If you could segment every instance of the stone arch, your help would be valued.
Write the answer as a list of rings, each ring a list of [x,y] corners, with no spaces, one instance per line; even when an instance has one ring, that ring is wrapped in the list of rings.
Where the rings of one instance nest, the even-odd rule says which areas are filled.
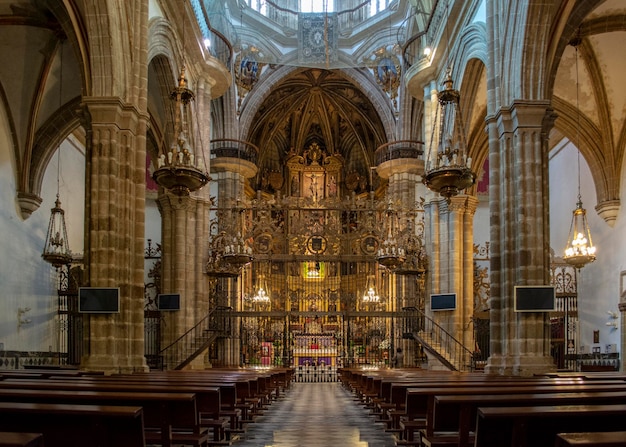
[[[141,2],[129,2],[121,0],[106,2],[85,2],[83,14],[89,40],[89,48],[92,88],[88,95],[96,97],[120,97],[124,102],[135,103],[145,99],[145,74],[143,70],[147,64],[144,39],[147,38],[145,24],[147,19],[148,7],[147,3]],[[136,48],[145,49],[138,53]],[[140,57],[130,57],[134,54]]]
[[[372,104],[381,119],[386,136],[389,141],[393,140],[396,134],[396,121],[389,100],[375,83],[373,77],[365,74],[363,70],[351,69],[342,69],[340,71],[345,78],[349,80],[362,91]],[[263,77],[246,99],[242,108],[240,119],[240,127],[243,131],[249,129],[251,125],[257,110],[267,97],[275,86],[279,84],[282,80],[294,73],[305,70],[299,67],[289,66],[283,66]]]
[[[31,174],[29,180],[29,191],[34,194],[40,195],[44,175],[50,160],[57,149],[66,138],[73,132],[81,126],[81,118],[79,114],[80,102],[80,97],[77,97],[67,103],[47,120],[37,131],[34,141],[31,162]]]

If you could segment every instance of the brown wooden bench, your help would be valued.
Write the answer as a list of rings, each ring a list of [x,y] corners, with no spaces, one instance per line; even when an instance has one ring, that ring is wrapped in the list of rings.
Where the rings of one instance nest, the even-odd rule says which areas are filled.
[[[622,447],[626,446],[626,431],[617,431],[613,432],[595,432],[573,433],[562,433],[557,435],[555,447],[573,447],[577,446],[582,447]]]
[[[0,431],[6,431],[30,433],[34,432],[42,433],[47,447],[145,447],[143,416],[142,407],[124,406],[104,406],[90,405],[56,404],[0,402]]]
[[[207,434],[200,432],[195,396],[193,393],[162,393],[135,391],[111,391],[55,390],[0,389],[0,402],[59,403],[81,405],[132,406],[142,407],[143,413],[145,434],[147,441],[169,447],[174,442],[182,440],[191,441],[195,444],[205,444],[208,438]],[[196,436],[186,434],[195,432]]]
[[[39,433],[6,432],[0,432],[0,447],[44,447],[43,434]]]
[[[492,383],[486,382],[474,382],[470,384],[461,382],[455,384],[449,383],[444,386],[439,385],[427,384],[420,387],[414,387],[406,389],[406,399],[404,419],[408,421],[419,420],[425,425],[421,428],[419,423],[413,425],[412,429],[419,428],[430,441],[434,441],[435,431],[433,421],[437,419],[434,416],[435,396],[458,395],[500,395],[523,394],[573,393],[609,391],[614,392],[626,391],[626,383],[618,382],[598,382],[570,384],[557,381],[552,383],[540,382],[536,383],[530,382],[510,382],[497,380]],[[447,422],[440,422],[440,426],[439,431],[458,431],[458,412],[447,412],[451,414]],[[454,444],[455,436],[438,439],[442,444]],[[405,440],[411,437],[410,433],[405,433]],[[406,432],[409,424],[404,423]]]
[[[613,405],[582,405],[536,406],[506,407],[479,407],[478,413],[475,443],[475,447],[494,446],[531,447],[553,447],[556,441],[557,434],[567,432],[608,431],[617,431],[623,429],[626,418],[626,405],[621,404]]]
[[[473,430],[475,430],[478,407],[523,406],[558,405],[605,404],[618,404],[626,401],[626,391],[600,391],[600,392],[525,394],[509,394],[495,395],[491,394],[439,395],[434,397],[435,404],[433,414],[427,425],[433,435],[422,437],[423,444],[427,446],[437,445],[474,446]]]
[[[76,393],[82,391],[86,392],[93,391],[106,393],[117,392],[126,392],[146,394],[155,393],[188,393],[194,395],[196,406],[195,423],[198,427],[187,425],[178,430],[173,426],[171,437],[173,444],[178,440],[183,440],[190,444],[200,445],[205,443],[206,434],[199,426],[200,411],[214,412],[219,410],[220,403],[219,389],[215,387],[184,386],[180,384],[173,386],[165,384],[135,383],[96,381],[85,380],[81,378],[73,378],[62,380],[45,379],[39,380],[32,380],[8,379],[0,382],[0,389],[23,389],[32,391],[55,390]],[[169,433],[163,433],[153,430],[145,436],[152,439],[159,437],[164,440],[170,438]],[[191,423],[191,419],[187,418],[184,420]],[[180,420],[177,424],[183,423]]]

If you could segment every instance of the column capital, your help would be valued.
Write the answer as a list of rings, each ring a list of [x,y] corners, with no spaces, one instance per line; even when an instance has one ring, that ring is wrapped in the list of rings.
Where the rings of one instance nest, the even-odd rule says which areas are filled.
[[[509,107],[504,107],[499,110],[494,117],[497,123],[500,137],[505,133],[509,133],[516,132],[523,128],[539,128],[543,129],[547,126],[553,125],[556,116],[550,106],[550,101],[515,100]]]
[[[136,123],[140,120],[148,121],[149,117],[146,113],[141,112],[134,104],[125,103],[120,97],[83,97],[81,103],[83,110],[89,114],[88,119],[91,124],[111,124],[121,129],[129,129],[136,128]]]

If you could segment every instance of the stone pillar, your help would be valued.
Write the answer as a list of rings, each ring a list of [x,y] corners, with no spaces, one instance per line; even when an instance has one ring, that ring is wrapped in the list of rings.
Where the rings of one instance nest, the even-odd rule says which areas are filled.
[[[547,136],[555,118],[547,101],[517,101],[508,109],[503,109],[494,117],[488,120],[490,143],[491,265],[491,308],[490,313],[491,353],[485,372],[506,375],[527,375],[554,370],[555,366],[550,355],[550,325],[547,313],[514,313],[514,285],[539,285],[550,284],[549,270],[550,266],[548,204],[548,161]]]
[[[626,371],[626,353],[625,349],[626,345],[626,295],[622,294],[618,307],[620,314],[620,344],[619,348],[620,356],[620,371]]]
[[[209,204],[203,199],[193,196],[182,197],[164,193],[157,200],[162,219],[162,293],[178,293],[181,297],[181,311],[163,313],[162,346],[167,346],[204,318],[209,310],[207,304],[208,279],[204,273],[207,254]]]
[[[246,207],[248,203],[245,192],[246,180],[253,177],[257,174],[257,167],[249,161],[226,157],[213,159],[211,169],[217,181],[219,208],[228,209],[237,206]],[[241,358],[238,334],[239,334],[239,327],[233,323],[233,337],[219,339],[218,360],[218,365],[229,366],[239,366]],[[240,310],[240,298],[239,294],[241,289],[240,281],[243,281],[243,273],[236,278],[219,278],[224,295],[220,296],[223,301],[217,302],[218,306],[227,306],[235,310]],[[219,223],[220,230],[224,229],[229,235],[238,229],[224,227],[224,222]]]
[[[114,97],[83,98],[83,102],[88,132],[86,143],[86,198],[85,267],[89,285],[95,287],[120,287],[120,314],[88,315],[89,333],[89,346],[81,362],[81,369],[111,372],[127,372],[147,370],[144,354],[144,304],[143,251],[144,247],[146,131],[148,118],[135,108]]]
[[[455,319],[451,334],[467,348],[471,350],[474,345],[474,337],[471,323],[474,307],[473,282],[473,228],[474,216],[479,201],[475,196],[459,195],[451,198],[448,208],[450,215],[450,221],[448,227],[450,244],[449,249],[450,274],[448,278],[450,287],[454,287],[449,292],[457,291],[457,307],[455,313]]]
[[[453,313],[429,313],[430,316],[468,349],[473,348],[473,335],[470,323],[473,311],[473,218],[479,200],[472,196],[459,195],[453,197],[448,201],[441,198],[433,200],[427,206],[428,227],[430,231],[429,244],[431,260],[429,272],[430,285],[428,288],[430,293],[457,293],[457,307]]]

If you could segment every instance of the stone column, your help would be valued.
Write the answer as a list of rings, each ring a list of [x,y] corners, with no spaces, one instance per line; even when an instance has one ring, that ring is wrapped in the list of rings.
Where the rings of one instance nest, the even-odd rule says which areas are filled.
[[[147,370],[144,354],[144,299],[143,256],[144,236],[146,132],[148,118],[137,109],[114,97],[83,98],[83,102],[88,132],[86,143],[86,198],[85,267],[89,285],[95,287],[120,287],[120,312],[116,314],[88,315],[89,346],[81,362],[81,369],[111,372],[127,372]]]
[[[510,108],[501,110],[496,116],[488,120],[490,144],[491,262],[491,309],[490,313],[491,353],[485,372],[506,375],[527,375],[554,370],[555,366],[550,355],[550,328],[548,315],[544,313],[515,313],[513,300],[515,285],[539,285],[550,284],[549,270],[548,169],[548,153],[546,139],[555,118],[547,101],[516,101]]]
[[[257,168],[255,164],[245,160],[226,157],[212,159],[211,169],[217,181],[219,208],[228,209],[236,206],[245,207],[248,203],[245,192],[246,180],[253,177],[257,174]],[[233,337],[219,339],[218,359],[219,365],[232,366],[239,366],[241,357],[238,334],[239,328],[238,324],[233,324]],[[227,306],[235,310],[240,310],[240,299],[239,292],[241,288],[240,283],[243,279],[243,273],[236,278],[220,278],[221,287],[225,294],[222,298],[227,301],[218,302],[218,306]],[[220,222],[219,227],[231,235],[239,229],[223,227],[224,222]]]
[[[181,311],[163,313],[162,347],[167,346],[203,319],[208,312],[206,292],[209,280],[204,273],[207,254],[206,244],[208,240],[208,224],[209,204],[204,200],[195,196],[181,197],[164,192],[157,200],[162,219],[162,293],[178,293],[181,297]]]
[[[626,371],[626,351],[624,350],[626,346],[626,295],[622,294],[618,307],[620,314],[620,344],[619,348],[620,356],[620,371]]]
[[[430,231],[429,246],[431,254],[431,268],[429,269],[430,293],[457,293],[457,307],[453,313],[430,313],[429,315],[468,349],[473,348],[473,335],[470,322],[473,315],[473,217],[479,200],[472,196],[459,195],[453,197],[448,201],[441,199],[432,200],[427,208],[428,224]]]
[[[479,201],[475,196],[459,195],[451,198],[448,208],[450,215],[450,222],[448,227],[450,234],[449,258],[450,266],[449,284],[457,294],[457,308],[455,312],[455,321],[451,332],[455,338],[471,351],[474,345],[474,336],[471,323],[474,308],[473,279],[474,266],[473,261],[473,230],[474,216]]]

